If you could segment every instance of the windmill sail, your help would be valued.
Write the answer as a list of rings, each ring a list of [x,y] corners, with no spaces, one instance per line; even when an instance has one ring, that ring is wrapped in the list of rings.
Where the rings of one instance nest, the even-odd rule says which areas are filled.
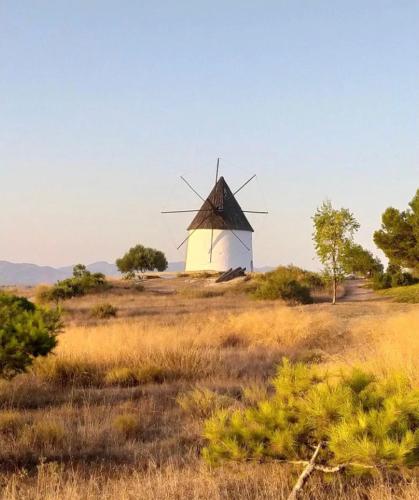
[[[204,199],[200,194],[185,178],[181,177],[182,181],[204,202],[199,210],[173,210],[162,213],[197,212],[187,229],[188,235],[177,248],[179,249],[187,242],[186,261],[185,271],[225,271],[229,269],[238,267],[252,271],[253,267],[252,235],[254,231],[247,218],[245,213],[263,214],[268,212],[252,210],[242,210],[234,195],[240,191],[254,179],[255,174],[243,184],[233,193],[223,177],[218,178],[219,164],[218,158],[214,186],[208,197]]]
[[[201,229],[225,230],[248,231],[253,232],[253,229],[240,206],[231,190],[223,177],[220,177],[213,189],[190,224],[187,230],[193,230],[199,227]],[[209,217],[207,216],[212,208],[213,210]]]

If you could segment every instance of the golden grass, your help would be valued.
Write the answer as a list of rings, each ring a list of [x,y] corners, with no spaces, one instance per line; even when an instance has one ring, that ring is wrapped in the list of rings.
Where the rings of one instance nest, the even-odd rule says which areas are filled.
[[[404,303],[419,304],[419,284],[415,284],[415,285],[392,288],[380,291],[379,293],[383,296],[388,297],[392,299],[396,302]]]
[[[353,347],[345,356],[345,362],[352,364],[361,364],[379,374],[383,374],[393,371],[403,371],[410,377],[413,382],[419,386],[419,308],[413,306],[410,310],[380,316],[377,321],[370,317],[362,318],[354,322],[352,329],[352,335],[356,341]]]
[[[182,468],[171,465],[161,468],[152,467],[146,471],[119,469],[109,471],[101,469],[91,470],[87,473],[78,469],[67,470],[56,462],[41,464],[34,478],[23,474],[13,474],[3,490],[3,500],[131,500],[137,499],[148,500],[172,500],[176,499],[201,500],[222,500],[233,499],[252,500],[256,499],[271,500],[285,500],[290,492],[291,482],[296,470],[279,464],[239,465],[213,470],[209,470],[195,462],[192,467]],[[331,477],[325,485],[319,476],[313,476],[305,488],[303,499],[378,500],[416,500],[418,496],[418,482],[400,478],[396,485],[384,477],[373,479],[365,484],[355,480],[341,481]]]
[[[88,314],[98,297],[90,296],[65,303],[67,328],[59,337],[59,345],[54,355],[36,363],[30,373],[0,384],[0,499],[145,499],[208,498],[221,499],[286,498],[296,473],[280,464],[246,464],[210,470],[201,463],[199,452],[202,445],[202,418],[217,408],[233,405],[249,405],[266,396],[267,384],[282,356],[319,363],[325,369],[340,369],[361,363],[379,375],[394,370],[404,370],[419,387],[419,309],[413,305],[385,303],[343,303],[335,307],[323,304],[289,308],[277,302],[255,302],[243,296],[203,297],[188,298],[179,293],[164,293],[185,286],[184,282],[174,285],[174,280],[151,280],[141,293],[121,287],[107,292],[100,298],[118,307],[118,318],[92,322]],[[325,483],[315,476],[307,484],[306,498],[412,499],[418,497],[417,483],[411,476],[395,480],[385,476],[368,481],[334,479]]]
[[[249,311],[237,314],[203,313],[189,314],[179,318],[157,319],[146,317],[133,320],[115,321],[93,326],[73,326],[66,329],[65,333],[60,336],[57,352],[58,357],[93,359],[98,362],[107,362],[119,359],[137,359],[152,351],[195,346],[206,347],[216,347],[228,335],[237,334],[249,345],[280,346],[288,347],[315,334],[322,335],[327,332],[338,332],[341,325],[339,319],[328,309],[289,308],[285,306],[276,306],[266,310]]]

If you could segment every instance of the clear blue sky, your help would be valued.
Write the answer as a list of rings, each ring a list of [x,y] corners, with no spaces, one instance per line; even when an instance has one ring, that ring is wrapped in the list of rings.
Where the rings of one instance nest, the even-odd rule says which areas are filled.
[[[290,263],[316,268],[311,237],[311,215],[324,198],[352,210],[361,223],[358,241],[373,250],[372,233],[379,225],[381,212],[389,205],[404,208],[419,185],[419,4],[418,0],[284,1],[187,1],[1,0],[0,9],[0,260],[23,261],[55,265],[115,259],[131,245],[140,242],[163,249],[171,261],[183,259],[175,244],[183,239],[188,218],[158,215],[162,208],[196,208],[200,203],[177,178],[182,173],[205,195],[211,187],[217,155],[222,158],[222,172],[233,188],[255,172],[259,177],[238,200],[249,208],[269,209],[271,215],[251,217],[255,230],[255,265]]]

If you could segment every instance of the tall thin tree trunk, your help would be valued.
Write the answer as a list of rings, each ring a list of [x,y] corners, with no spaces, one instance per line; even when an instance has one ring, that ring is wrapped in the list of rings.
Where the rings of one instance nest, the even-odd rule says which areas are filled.
[[[333,293],[332,304],[334,305],[336,304],[337,288],[337,279],[335,274],[333,277]]]

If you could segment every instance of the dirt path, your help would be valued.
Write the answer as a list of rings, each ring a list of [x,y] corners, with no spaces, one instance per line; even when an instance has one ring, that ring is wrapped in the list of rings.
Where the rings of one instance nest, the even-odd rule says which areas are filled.
[[[354,302],[373,301],[378,301],[384,299],[378,295],[371,289],[365,287],[366,282],[362,279],[355,279],[353,280],[347,280],[345,283],[345,294],[340,301],[343,302]]]

